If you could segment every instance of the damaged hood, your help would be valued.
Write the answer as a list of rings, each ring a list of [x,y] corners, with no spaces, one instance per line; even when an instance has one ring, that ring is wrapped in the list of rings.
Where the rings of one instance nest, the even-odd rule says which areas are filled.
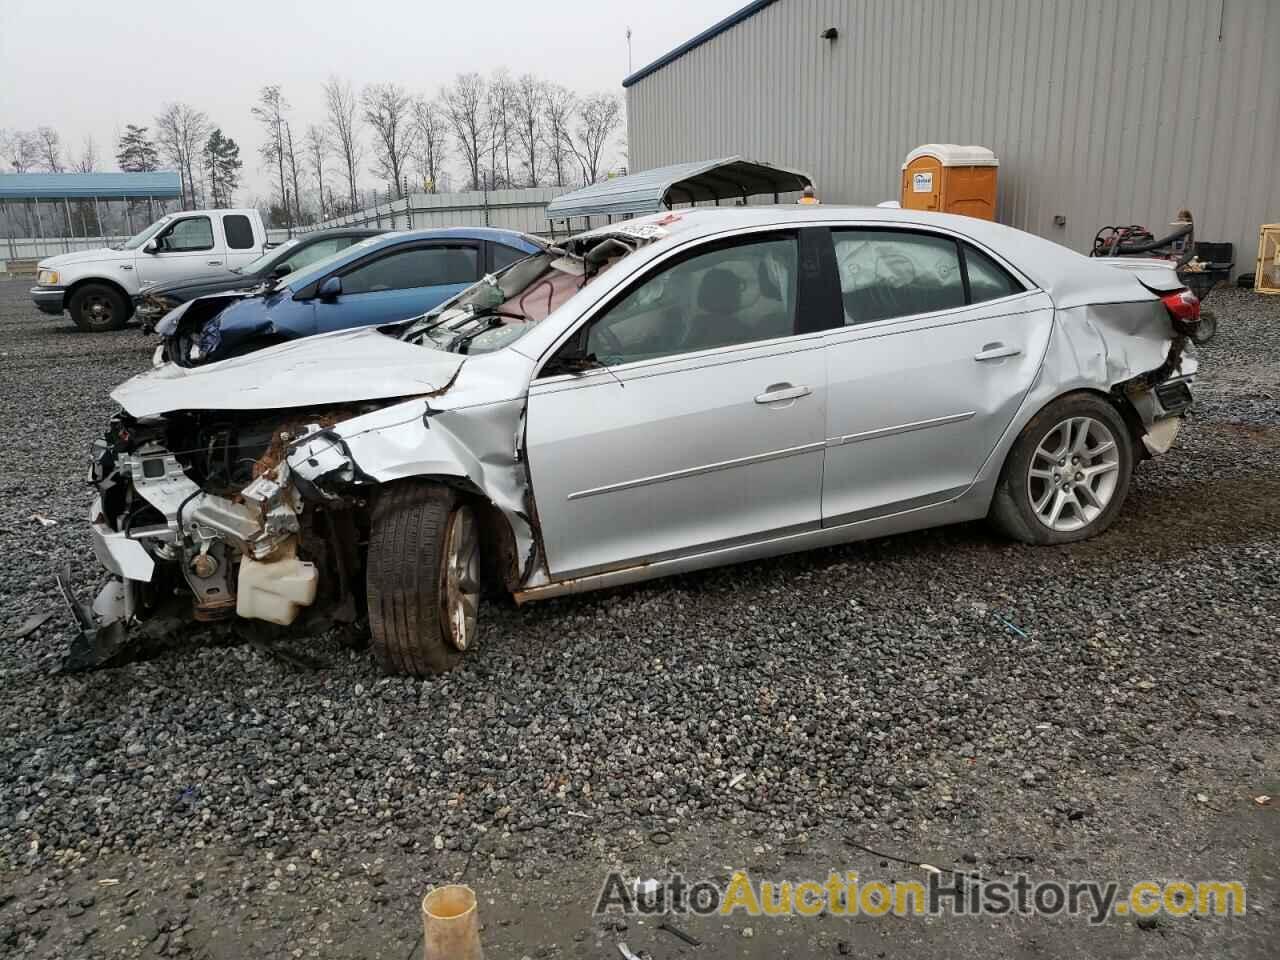
[[[463,356],[405,343],[372,327],[309,337],[204,366],[185,368],[169,363],[131,378],[112,391],[111,398],[134,417],[147,417],[183,410],[263,410],[314,406],[413,396],[435,392],[449,384],[464,361]]]

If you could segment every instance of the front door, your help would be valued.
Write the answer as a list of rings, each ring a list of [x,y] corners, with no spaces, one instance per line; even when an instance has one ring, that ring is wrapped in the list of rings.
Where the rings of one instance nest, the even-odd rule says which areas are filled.
[[[1042,292],[1026,290],[1012,274],[985,253],[951,238],[919,231],[838,229],[832,231],[842,290],[845,325],[828,334],[826,347],[829,387],[827,451],[822,488],[823,525],[832,526],[953,500],[971,484],[1013,417],[1039,369],[1052,325],[1052,304]]]
[[[195,278],[220,271],[225,265],[225,254],[215,233],[215,226],[208,215],[196,215],[174,220],[138,253],[135,263],[141,283],[169,282]],[[156,247],[154,251],[146,251],[153,241]]]
[[[826,395],[821,333],[803,333],[797,236],[772,233],[703,245],[663,261],[594,314],[546,366],[529,391],[526,434],[530,473],[549,569],[556,579],[704,550],[818,526]],[[557,359],[574,350],[599,365],[583,373],[563,373]]]
[[[333,300],[315,300],[316,333],[403,320],[431,309],[480,278],[480,252],[477,244],[455,243],[427,243],[377,252],[342,273],[342,293]]]

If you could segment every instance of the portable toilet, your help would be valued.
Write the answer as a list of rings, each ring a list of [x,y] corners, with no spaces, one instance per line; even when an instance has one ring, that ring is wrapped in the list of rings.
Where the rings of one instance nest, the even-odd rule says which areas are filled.
[[[901,206],[906,209],[929,210],[966,215],[988,220],[995,220],[998,161],[993,152],[985,147],[948,144],[926,144],[911,150],[902,166]]]

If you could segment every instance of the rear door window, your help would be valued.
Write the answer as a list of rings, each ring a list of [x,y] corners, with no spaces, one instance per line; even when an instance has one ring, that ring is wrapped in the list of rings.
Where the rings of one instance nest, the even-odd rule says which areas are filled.
[[[282,265],[290,272],[303,268],[345,249],[353,242],[353,238],[329,238],[315,243],[300,249],[286,260]]]
[[[978,303],[1001,298],[1024,291],[1024,287],[1012,275],[989,256],[966,242],[963,246],[971,303]]]
[[[430,246],[396,250],[375,260],[362,264],[343,276],[343,294],[350,294],[433,286],[469,283],[479,279],[479,250],[473,246]]]
[[[956,241],[931,234],[889,230],[834,229],[832,233],[847,326],[962,307],[966,302],[965,286]]]
[[[228,214],[223,218],[224,228],[226,233],[228,248],[237,250],[250,249],[255,247],[253,229],[248,217],[242,214]]]

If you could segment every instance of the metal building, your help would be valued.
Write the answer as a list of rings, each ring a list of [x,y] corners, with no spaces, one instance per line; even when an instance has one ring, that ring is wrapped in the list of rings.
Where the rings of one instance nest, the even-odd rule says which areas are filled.
[[[1193,210],[1199,239],[1232,241],[1238,270],[1253,270],[1260,223],[1280,221],[1280,0],[757,0],[626,79],[629,158],[634,171],[684,161],[736,154],[809,171],[824,202],[871,204],[899,197],[902,160],[914,146],[935,141],[992,147],[1000,160],[997,219],[1084,252],[1102,225],[1142,223],[1158,234],[1181,206]]]

